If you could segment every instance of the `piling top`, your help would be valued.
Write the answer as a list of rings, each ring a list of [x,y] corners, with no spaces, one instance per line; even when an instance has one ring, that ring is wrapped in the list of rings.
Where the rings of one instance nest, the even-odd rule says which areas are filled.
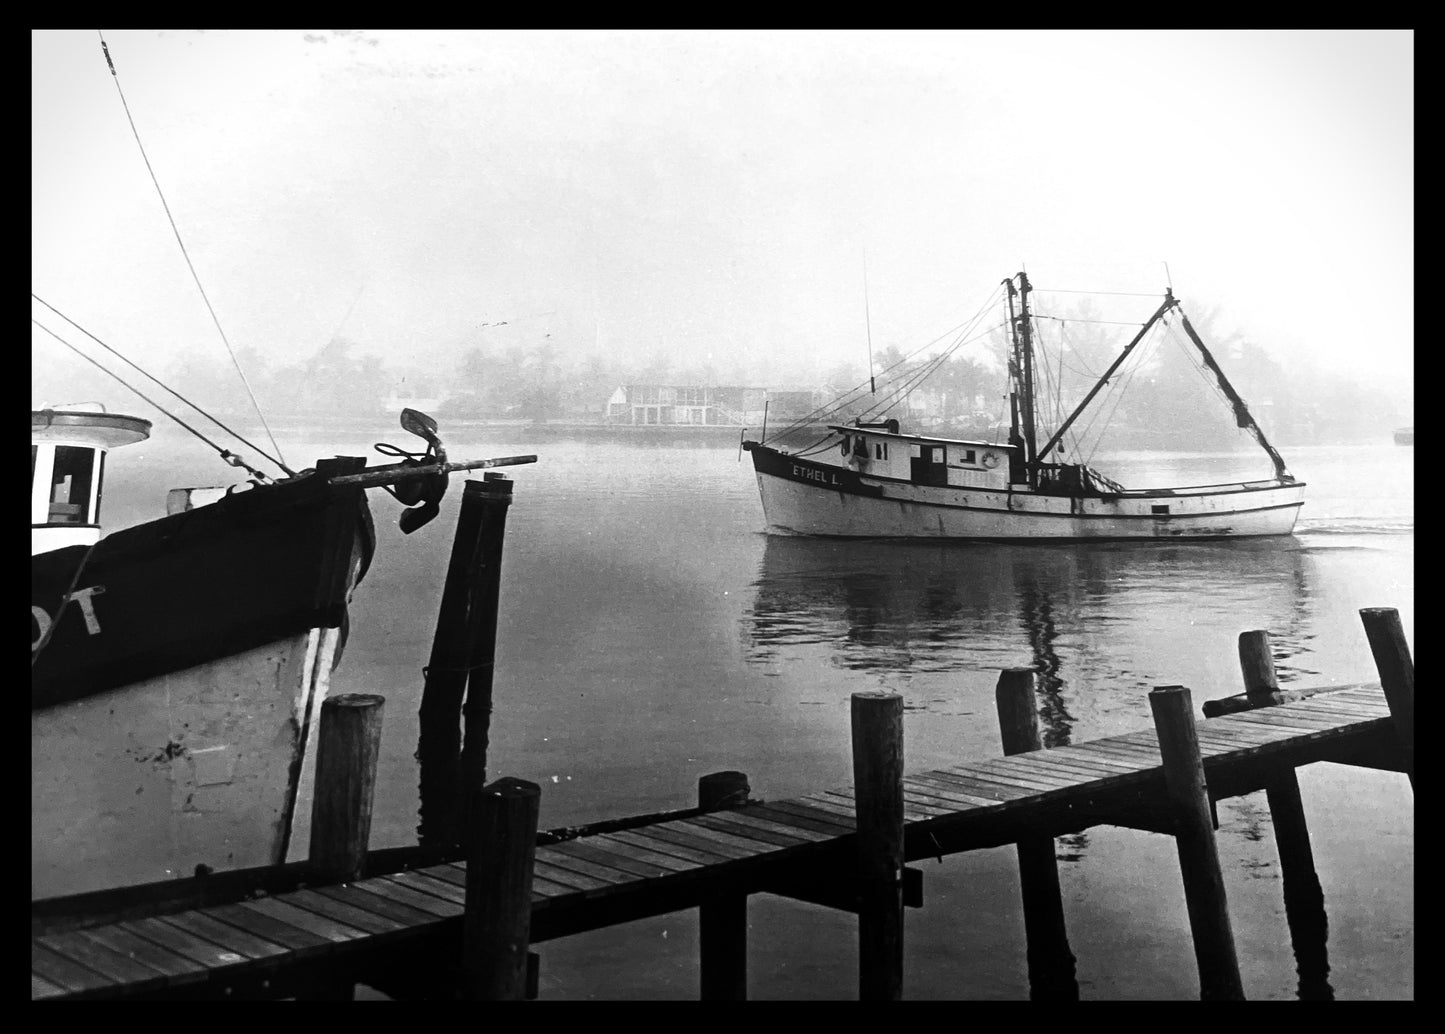
[[[373,694],[341,694],[343,695],[329,696],[324,702],[324,706],[364,709],[382,706],[386,700],[384,696]]]

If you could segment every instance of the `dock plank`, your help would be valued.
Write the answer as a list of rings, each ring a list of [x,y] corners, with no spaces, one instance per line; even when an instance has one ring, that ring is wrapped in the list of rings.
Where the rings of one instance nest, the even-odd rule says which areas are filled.
[[[554,856],[562,856],[573,862],[580,859],[597,865],[604,866],[630,875],[634,878],[651,879],[667,876],[676,870],[650,861],[622,854],[588,842],[591,838],[566,841],[548,847],[549,856],[559,864],[567,865]]]
[[[809,814],[790,808],[774,804],[754,806],[753,813],[786,826],[801,828],[823,834],[829,839],[854,832],[853,826],[823,812],[814,811]]]
[[[66,989],[56,984],[50,982],[32,972],[31,984],[32,1000],[40,1000],[66,994]]]
[[[639,845],[632,840],[618,837],[616,833],[605,833],[583,839],[586,845],[602,848],[614,854],[635,858],[640,861],[657,865],[674,872],[688,872],[707,867],[705,863],[690,859],[680,858],[673,854]]]
[[[173,917],[147,917],[117,924],[121,928],[154,942],[203,965],[209,970],[223,969],[249,961],[253,958],[229,942],[218,942],[189,932],[170,921]],[[203,914],[236,907],[232,906],[219,906],[213,910],[205,910]]]
[[[818,831],[779,821],[762,812],[755,805],[744,809],[729,810],[710,813],[705,817],[749,829],[760,829],[807,842],[822,842],[832,839],[832,834]]]
[[[286,903],[313,913],[324,919],[343,924],[373,935],[381,935],[409,929],[408,925],[366,910],[345,901],[321,895],[313,890],[302,890],[286,895]]]
[[[353,884],[355,888],[396,903],[410,907],[443,919],[463,915],[464,909],[462,905],[381,877],[375,877]]]
[[[316,914],[291,904],[282,897],[268,897],[255,899],[241,904],[241,908],[256,912],[323,938],[333,943],[342,943],[364,937],[364,931],[357,928]]]
[[[734,859],[730,856],[694,846],[689,846],[650,836],[645,832],[637,830],[614,831],[613,836],[622,841],[647,850],[670,854],[674,857],[686,859],[710,866],[718,866]]]
[[[383,876],[382,879],[418,892],[431,895],[444,901],[460,906],[465,905],[465,888],[428,876],[423,870],[409,870]]]
[[[116,986],[115,981],[42,945],[32,938],[32,973],[39,976],[48,983],[62,988],[71,993],[91,991]]]
[[[36,937],[36,943],[75,963],[99,974],[111,982],[139,990],[162,984],[167,979],[163,973],[136,960],[123,953],[111,949],[85,936],[82,931],[70,931]]]
[[[739,838],[752,840],[782,848],[801,847],[812,841],[799,833],[783,832],[769,827],[763,822],[741,821],[720,812],[696,815],[686,824],[703,827]]]
[[[755,858],[761,853],[754,846],[739,847],[716,840],[706,839],[677,828],[670,824],[638,828],[630,831],[630,835],[643,836],[684,847],[721,856],[730,861],[736,861]]]
[[[174,927],[186,934],[251,959],[264,958],[287,953],[287,948],[270,940],[256,936],[199,911],[190,911],[157,917],[162,924]],[[177,948],[167,948],[174,951],[180,954]]]
[[[608,891],[627,881],[627,874],[611,872],[608,879],[602,879],[556,865],[551,863],[544,858],[538,857],[534,863],[534,876],[539,875],[558,884],[569,887],[573,894],[580,894],[584,896],[595,896],[601,892]]]
[[[187,983],[199,978],[207,971],[204,966],[188,958],[113,925],[108,925],[78,931],[82,936],[93,939],[115,951],[123,953],[166,975],[173,984]]]
[[[356,883],[338,886],[314,888],[318,894],[339,900],[412,927],[425,926],[439,921],[437,915],[373,894]]]

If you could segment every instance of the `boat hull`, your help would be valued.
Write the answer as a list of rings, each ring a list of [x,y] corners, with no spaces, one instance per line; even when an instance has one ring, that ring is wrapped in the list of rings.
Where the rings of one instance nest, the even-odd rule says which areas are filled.
[[[198,865],[217,871],[286,861],[317,718],[345,637],[346,603],[370,560],[374,536],[362,489],[333,487],[318,477],[311,482],[267,487],[110,535],[91,548],[71,547],[32,557],[32,899],[195,875]]]
[[[997,540],[1001,541],[1130,540],[1270,536],[1291,534],[1303,499],[1303,483],[1264,482],[1103,495],[1069,495],[921,485],[895,479],[870,477],[844,467],[797,458],[754,444],[751,451],[769,534],[878,538]]]

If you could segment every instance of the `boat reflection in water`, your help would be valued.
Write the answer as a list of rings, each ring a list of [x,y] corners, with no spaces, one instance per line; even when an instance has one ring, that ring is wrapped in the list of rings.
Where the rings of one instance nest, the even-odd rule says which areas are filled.
[[[1322,682],[1311,667],[1313,589],[1310,553],[1295,538],[1170,544],[1142,543],[1023,545],[767,537],[745,644],[750,662],[766,666],[821,650],[829,663],[817,678],[837,680],[837,670],[871,674],[903,693],[908,710],[931,710],[928,698],[970,696],[965,712],[975,724],[958,756],[1001,754],[991,692],[999,669],[1030,666],[1038,673],[1038,711],[1045,746],[1052,747],[1150,727],[1146,693],[1157,684],[1187,684],[1193,691],[1196,709],[1206,699],[1240,692],[1235,643],[1239,631],[1268,629],[1280,681]],[[1290,918],[1303,998],[1330,998],[1323,907]],[[1259,844],[1260,856],[1273,854],[1268,808],[1261,793],[1220,802],[1223,835]],[[1078,862],[1090,847],[1088,831],[1057,838],[1058,859]],[[1278,867],[1262,864],[1246,869],[1257,878],[1276,879]]]

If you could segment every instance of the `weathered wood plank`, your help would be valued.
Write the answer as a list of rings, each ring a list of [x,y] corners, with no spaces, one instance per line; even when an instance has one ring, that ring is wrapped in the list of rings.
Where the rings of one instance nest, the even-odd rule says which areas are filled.
[[[177,925],[174,915],[162,918],[149,917],[120,923],[120,927],[163,946],[211,969],[223,969],[254,959],[244,950],[246,939],[219,941],[192,932]],[[274,936],[256,935],[294,950],[319,949],[325,942],[301,931],[296,931],[303,941],[300,945],[284,943]],[[224,926],[235,927],[236,923],[227,921],[227,916],[239,908],[235,905],[225,905],[200,911],[196,914],[209,915]],[[242,932],[255,932],[247,929]]]
[[[687,846],[651,836],[645,826],[639,830],[616,831],[612,835],[623,842],[647,850],[663,853],[709,866],[717,866],[733,860],[730,856],[692,846]]]
[[[1038,796],[1062,788],[1058,784],[1044,782],[1032,777],[1017,775],[1013,773],[996,771],[973,762],[939,770],[945,775],[967,779],[996,786],[1004,790],[1018,790],[1020,796]]]
[[[1035,792],[1016,786],[1005,785],[977,775],[971,771],[960,768],[933,770],[918,777],[921,781],[937,783],[942,787],[978,799],[981,807],[995,807],[1034,796]]]
[[[284,899],[286,903],[316,914],[325,919],[352,927],[373,935],[380,935],[408,929],[410,925],[393,920],[339,899],[321,895],[312,890],[302,890],[287,894]]]
[[[635,841],[618,837],[615,833],[607,833],[585,838],[586,846],[598,847],[621,856],[634,858],[639,861],[654,864],[674,872],[686,872],[705,868],[707,863],[679,857],[673,854],[638,845]]]
[[[378,876],[352,885],[356,888],[386,899],[429,913],[439,918],[450,918],[462,915],[465,909],[462,905]]]
[[[279,897],[264,897],[242,903],[240,907],[256,912],[314,934],[334,943],[342,943],[364,937],[366,932],[350,925],[331,920],[291,904]]]
[[[930,786],[947,793],[961,804],[970,805],[975,808],[990,808],[997,807],[1012,797],[1004,790],[992,795],[986,795],[974,784],[959,779],[946,777],[940,773],[931,771],[909,775],[907,779],[920,785]]]
[[[174,927],[185,933],[251,959],[265,958],[286,953],[287,949],[281,945],[246,932],[198,911],[188,911],[157,917],[160,923]],[[178,949],[168,947],[172,952]],[[191,956],[184,956],[192,961]]]
[[[728,835],[740,840],[749,840],[769,845],[775,849],[803,846],[808,842],[797,836],[775,832],[756,825],[744,825],[721,820],[721,812],[696,816],[686,821],[684,825],[706,828],[716,833]]]
[[[462,887],[431,877],[421,870],[409,870],[391,875],[385,878],[419,892],[426,893],[456,904],[464,905],[466,900],[464,884]]]
[[[1045,789],[1072,789],[1108,777],[1090,770],[1081,771],[1057,765],[1042,759],[1037,759],[1029,755],[1020,755],[979,765],[979,770],[997,773],[1010,779],[1027,779]]]
[[[751,841],[744,845],[729,843],[722,839],[705,837],[680,828],[674,823],[645,827],[645,835],[649,837],[723,855],[735,861],[755,858],[771,850],[771,845],[764,845]]]
[[[317,893],[349,904],[410,927],[426,926],[437,923],[439,916],[371,893],[355,883],[337,886],[316,888]]]
[[[573,894],[579,894],[585,897],[594,897],[600,892],[611,890],[618,885],[617,881],[623,879],[624,874],[614,874],[614,878],[606,880],[599,879],[576,871],[551,864],[537,857],[534,861],[534,878],[540,876],[560,885],[568,887]]]
[[[573,860],[579,859],[607,867],[630,875],[635,878],[654,879],[668,875],[675,870],[657,863],[621,854],[607,848],[580,840],[573,840],[547,846],[549,857],[556,861],[559,854]]]
[[[784,825],[806,829],[816,833],[824,834],[831,839],[852,834],[856,829],[855,825],[827,813],[817,810],[808,811],[795,805],[785,805],[781,803],[755,806],[754,813]]]
[[[125,954],[168,976],[171,983],[185,983],[198,978],[194,975],[206,973],[205,967],[194,961],[129,932],[111,925],[79,930],[81,935],[97,941],[111,949]]]
[[[751,830],[759,829],[807,842],[823,842],[833,839],[832,834],[799,827],[775,820],[751,807],[746,809],[739,809],[709,813],[706,817]]]
[[[856,827],[856,809],[851,797],[841,797],[831,793],[821,791],[814,794],[794,799],[792,803],[798,803],[834,814],[847,821],[854,822]]]
[[[634,872],[596,861],[574,853],[560,853],[555,850],[557,845],[547,845],[545,859],[542,854],[542,849],[538,850],[537,862],[545,862],[555,869],[565,870],[589,877],[605,884],[610,888],[614,888],[629,886],[643,882],[647,877]]]
[[[466,889],[466,874],[465,865],[460,863],[446,863],[416,870],[425,876]],[[531,897],[534,908],[543,908],[552,898],[572,893],[571,889],[537,877],[534,871]]]
[[[953,811],[960,812],[998,805],[999,801],[985,799],[969,794],[955,786],[920,774],[906,776],[904,780],[905,795],[911,792],[925,793],[932,797],[947,801]]]
[[[81,930],[39,936],[34,939],[36,943],[84,967],[100,974],[113,983],[135,991],[162,985],[168,981],[164,973],[84,936]]]
[[[32,938],[32,972],[48,982],[72,993],[115,987],[115,981],[38,943]]]
[[[32,972],[31,983],[32,1000],[39,1000],[66,995],[65,988],[46,980]]]
[[[1054,748],[1058,752],[1067,752],[1071,758],[1076,758],[1124,773],[1136,773],[1159,767],[1138,755],[1122,755],[1104,751],[1095,750],[1092,743],[1082,743],[1063,748]]]

